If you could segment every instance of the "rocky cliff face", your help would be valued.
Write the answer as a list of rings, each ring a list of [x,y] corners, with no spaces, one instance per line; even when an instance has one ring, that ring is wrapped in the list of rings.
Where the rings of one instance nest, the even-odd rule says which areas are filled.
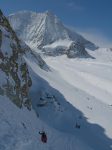
[[[40,56],[35,55],[31,52],[30,48],[20,41],[16,35],[16,34],[12,29],[8,21],[1,11],[0,12],[0,95],[6,96],[19,107],[21,108],[23,106],[28,107],[26,108],[31,109],[31,100],[29,96],[29,90],[32,85],[32,81],[30,76],[29,74],[28,67],[25,61],[23,56],[32,57],[36,60],[38,64],[41,68],[44,66],[44,62],[40,57]]]
[[[93,57],[87,53],[87,51],[85,49],[84,45],[79,42],[73,42],[67,50],[67,54],[68,58],[77,58],[77,57],[81,58],[79,57],[84,58],[90,58],[94,59],[94,57]]]

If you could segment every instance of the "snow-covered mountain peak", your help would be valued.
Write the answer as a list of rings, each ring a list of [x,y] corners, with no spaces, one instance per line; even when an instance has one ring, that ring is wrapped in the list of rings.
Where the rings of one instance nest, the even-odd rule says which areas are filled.
[[[18,12],[8,17],[11,24],[13,28],[16,32],[19,37],[27,43],[30,47],[35,48],[43,48],[43,46],[54,43],[55,42],[61,40],[68,40],[80,43],[86,47],[91,47],[91,49],[96,49],[97,47],[92,43],[87,40],[80,35],[74,32],[69,29],[62,23],[58,17],[51,12],[47,11],[43,13],[39,13],[24,11],[20,12]],[[59,44],[58,46],[60,46]]]
[[[52,14],[54,13],[49,10],[46,11],[42,14],[47,14],[45,15],[50,16],[54,17],[56,15]]]
[[[61,23],[59,24],[63,26],[63,24],[59,18],[52,12],[48,10],[43,13],[41,14],[45,15],[45,17],[50,19],[52,22],[54,20],[55,23]]]

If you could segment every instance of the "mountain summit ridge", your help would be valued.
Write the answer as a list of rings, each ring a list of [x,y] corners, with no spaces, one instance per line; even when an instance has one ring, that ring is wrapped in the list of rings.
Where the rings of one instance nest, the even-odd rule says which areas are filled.
[[[44,46],[54,43],[60,40],[67,40],[75,42],[77,45],[77,43],[85,47],[93,50],[97,49],[97,46],[91,42],[87,40],[79,34],[70,30],[70,29],[66,27],[58,17],[51,12],[49,11],[47,11],[43,13],[37,13],[30,11],[21,11],[11,15],[10,14],[8,18],[13,28],[17,34],[24,42],[30,46],[30,47],[43,49]],[[59,44],[58,47],[60,46]],[[52,51],[51,49],[50,51]]]

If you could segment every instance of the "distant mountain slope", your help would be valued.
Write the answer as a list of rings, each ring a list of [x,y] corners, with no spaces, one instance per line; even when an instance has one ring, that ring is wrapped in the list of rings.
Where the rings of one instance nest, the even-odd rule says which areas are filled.
[[[79,43],[81,47],[88,48],[94,50],[98,47],[97,46],[91,42],[87,40],[80,35],[72,31],[63,25],[63,23],[59,20],[57,16],[54,15],[48,11],[44,13],[38,13],[27,11],[22,11],[11,15],[8,18],[13,28],[16,32],[19,37],[27,43],[30,47],[43,49],[46,53],[49,51],[51,55],[52,51],[53,51],[54,56],[58,52],[62,54],[63,54],[67,53],[69,48],[68,48],[65,43],[64,47],[60,46],[59,42],[57,46],[55,49],[51,48],[48,50],[48,48],[46,49],[42,47],[48,45],[49,45],[61,40],[61,41],[66,40],[75,43],[77,46],[77,43]],[[79,52],[77,55],[77,53],[78,50],[80,51],[80,49],[79,49],[76,51],[72,46],[72,50],[74,50],[77,58],[78,55],[79,57],[82,56]],[[86,54],[83,56],[88,57],[90,55],[86,55],[87,51]],[[84,52],[86,50],[82,48]],[[74,55],[73,57],[75,57]]]

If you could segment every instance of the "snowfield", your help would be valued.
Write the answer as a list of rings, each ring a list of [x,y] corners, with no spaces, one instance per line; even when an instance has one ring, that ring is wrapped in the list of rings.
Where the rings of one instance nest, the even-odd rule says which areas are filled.
[[[79,109],[86,113],[84,114],[87,116],[88,113],[89,116],[88,116],[91,119],[89,120],[94,119],[90,117],[90,111],[89,113],[86,112],[85,108],[83,108],[83,102],[84,102],[86,106],[88,105],[92,105],[89,107],[92,107],[93,111],[92,110],[92,115],[96,114],[95,118],[99,123],[100,121],[99,117],[97,120],[97,118],[99,113],[101,113],[104,119],[103,122],[107,124],[108,120],[109,121],[108,126],[112,123],[111,117],[106,121],[104,121],[107,117],[105,116],[104,118],[104,115],[107,115],[108,117],[112,114],[112,107],[111,109],[112,101],[112,76],[111,78],[112,70],[112,63],[104,63],[91,61],[87,60],[83,60],[77,59],[78,60],[73,59],[69,59],[64,56],[55,58],[50,57],[45,59],[48,65],[49,65],[59,73],[59,76],[61,76],[69,86],[68,87],[71,85],[74,88],[78,88],[76,89],[80,92],[82,92],[89,96],[86,96],[84,97],[79,94],[80,95],[76,94],[75,95],[76,90],[70,97],[69,91],[70,92],[72,91],[68,90],[68,95],[66,90],[66,92],[64,92],[65,88],[65,85],[63,90],[61,86],[60,90],[66,97],[67,95],[67,99],[69,99],[69,102],[75,106],[77,105]],[[96,106],[93,105],[97,105],[94,103],[98,103],[104,106],[106,108],[103,110],[101,106],[101,110],[98,105]],[[85,97],[86,98],[88,97],[89,100],[87,101],[91,101],[89,103],[85,103],[84,101]],[[112,131],[110,130],[108,134],[112,136]],[[101,111],[106,111],[104,110],[107,109],[105,114]],[[78,98],[77,99],[77,95],[80,97]],[[92,122],[97,123],[97,122],[92,121]],[[110,115],[108,114],[106,113],[110,113]],[[92,99],[90,97],[91,95]],[[80,100],[80,104],[79,102]]]
[[[17,108],[7,97],[0,96],[0,150],[38,150],[80,150],[112,150],[112,126],[112,99],[111,101],[112,93],[111,91],[112,87],[112,76],[111,78],[112,70],[112,65],[111,61],[107,62],[95,60],[87,59],[69,59],[65,56],[51,57],[44,57],[44,59],[48,65],[50,69],[42,69],[38,66],[36,61],[31,57],[23,56],[28,65],[33,84],[30,94],[32,98],[33,109],[30,111],[23,107],[22,109]],[[46,132],[48,137],[48,141],[47,144],[43,144],[40,139],[38,132],[43,130]],[[76,127],[76,124],[81,127],[80,128]],[[43,100],[39,101],[41,97]]]
[[[53,93],[58,96],[59,101],[63,103],[63,113],[56,113],[50,110],[50,105],[48,108],[40,109],[38,111],[40,115],[42,120],[43,120],[50,126],[58,130],[67,134],[72,134],[95,150],[112,150],[112,127],[111,129],[112,121],[112,82],[112,76],[111,78],[112,70],[112,62],[110,61],[106,62],[102,60],[100,62],[98,58],[94,59],[69,59],[65,56],[59,56],[57,57],[44,57],[45,62],[50,66],[50,71],[46,72],[47,71],[42,70],[31,60],[26,59],[26,61],[30,67],[35,73],[38,78],[42,78],[40,83],[42,88],[46,90],[46,86],[48,91]],[[78,122],[81,126],[80,130],[75,129],[75,123]],[[60,92],[64,97],[64,101],[62,101],[63,98],[58,95],[60,93],[55,93],[55,90]],[[46,85],[46,81],[49,83],[50,87]],[[33,108],[37,111],[37,107]],[[55,118],[52,123],[52,118]],[[49,89],[52,87],[54,90]],[[80,118],[84,118],[81,121]],[[43,83],[43,79],[45,80]]]
[[[112,94],[112,77],[110,76],[112,72],[112,63],[107,64],[96,63],[89,61],[71,60],[63,57],[58,57],[60,58],[53,59],[51,58],[45,60],[47,60],[46,62],[53,68],[59,72],[63,79],[73,86],[78,88],[97,98],[101,101],[108,104],[112,104],[112,98],[111,100]],[[49,60],[50,59],[50,62]]]

